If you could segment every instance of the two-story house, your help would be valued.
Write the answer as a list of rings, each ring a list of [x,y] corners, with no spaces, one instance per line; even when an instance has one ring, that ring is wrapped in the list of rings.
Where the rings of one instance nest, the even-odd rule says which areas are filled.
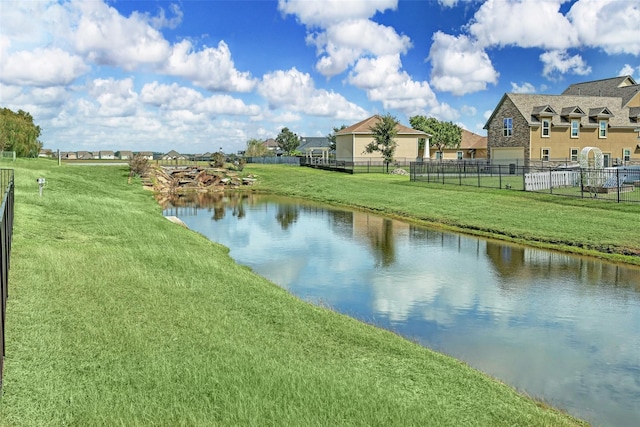
[[[613,78],[570,85],[561,95],[524,94],[505,93],[486,123],[488,156],[494,164],[547,164],[577,162],[579,154],[584,147],[596,147],[602,152],[605,166],[640,163],[640,86],[629,75]]]

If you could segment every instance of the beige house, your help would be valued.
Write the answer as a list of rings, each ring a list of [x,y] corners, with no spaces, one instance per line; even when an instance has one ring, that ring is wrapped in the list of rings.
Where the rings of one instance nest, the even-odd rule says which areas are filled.
[[[110,160],[115,159],[115,153],[112,151],[99,151],[99,158],[102,159],[106,159]]]
[[[373,141],[373,132],[370,130],[383,118],[378,115],[375,115],[339,131],[335,134],[336,138],[336,161],[342,161],[355,162],[363,160],[375,160],[384,161],[379,152],[366,153],[365,147]],[[397,135],[395,139],[397,145],[394,156],[397,161],[417,161],[419,152],[418,148],[420,138],[425,140],[424,158],[429,158],[429,139],[430,135],[422,131],[410,128],[400,124],[396,125]]]
[[[116,153],[117,157],[122,160],[129,160],[133,158],[133,151],[123,150]]]
[[[430,158],[434,160],[462,160],[485,159],[487,158],[487,137],[476,134],[465,129],[462,129],[462,134],[460,147],[456,148],[446,148],[441,152],[432,150]]]
[[[582,148],[596,147],[603,153],[604,167],[622,164],[640,164],[640,86],[629,75],[613,78],[570,85],[561,95],[548,95],[507,93],[501,99],[485,126],[488,133],[488,155],[493,163],[539,164],[550,165],[560,163],[577,162]]]

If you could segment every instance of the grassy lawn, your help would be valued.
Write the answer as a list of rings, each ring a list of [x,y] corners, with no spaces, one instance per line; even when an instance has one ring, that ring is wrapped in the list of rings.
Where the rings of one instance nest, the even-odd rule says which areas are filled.
[[[0,426],[90,425],[261,425],[323,426],[334,425],[389,426],[396,425],[473,426],[560,426],[583,425],[579,421],[533,401],[457,361],[424,348],[388,332],[304,302],[229,259],[227,249],[164,219],[151,194],[141,189],[140,181],[128,185],[126,167],[56,166],[54,161],[20,161],[10,164],[16,175],[16,211],[7,312],[7,335],[4,380],[0,410]],[[263,187],[299,195],[314,194],[326,200],[370,207],[380,203],[380,211],[409,214],[415,195],[444,197],[443,190],[407,185],[406,179],[383,176],[354,176],[287,167],[257,168],[253,171],[264,177]],[[43,197],[39,197],[36,177],[48,179]],[[460,199],[472,193],[452,192]],[[330,183],[344,187],[329,191]]]
[[[334,204],[351,206],[453,230],[546,248],[566,251],[604,258],[613,261],[640,265],[640,240],[637,233],[640,216],[640,203],[615,203],[598,200],[555,196],[546,194],[421,182],[411,182],[407,176],[395,176],[383,174],[345,174],[292,166],[251,165],[244,170],[258,175],[261,182],[258,187],[273,192]]]

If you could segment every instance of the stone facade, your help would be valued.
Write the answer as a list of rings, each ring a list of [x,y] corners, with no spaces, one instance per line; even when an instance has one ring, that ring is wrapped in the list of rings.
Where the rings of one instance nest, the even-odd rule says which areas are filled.
[[[488,124],[487,131],[487,157],[491,159],[491,149],[494,147],[523,147],[525,160],[530,159],[530,128],[528,123],[515,105],[509,98],[505,96],[498,109],[493,115],[491,120]],[[503,133],[503,118],[512,118],[513,122],[512,136],[505,137]]]

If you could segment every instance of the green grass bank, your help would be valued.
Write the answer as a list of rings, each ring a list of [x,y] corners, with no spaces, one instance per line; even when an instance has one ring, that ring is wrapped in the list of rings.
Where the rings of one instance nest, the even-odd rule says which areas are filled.
[[[229,259],[227,249],[164,219],[150,193],[143,191],[139,181],[127,185],[128,168],[116,166],[59,166],[43,160],[15,162],[16,204],[7,314],[7,335],[4,381],[0,406],[0,426],[124,425],[128,426],[179,425],[254,426],[575,426],[583,423],[536,402],[453,359],[431,351],[392,334],[300,300]],[[325,193],[322,200],[373,208],[378,202],[380,212],[408,215],[398,203],[443,190],[411,187],[394,178],[338,175],[298,168],[260,168],[253,170],[264,178],[262,188],[302,196]],[[48,179],[43,197],[39,196],[36,180],[40,175]]]
[[[420,182],[410,182],[409,177],[381,174],[346,174],[293,166],[261,165],[250,164],[244,169],[259,176],[260,184],[257,188],[270,192],[362,209],[456,231],[540,247],[602,258],[615,262],[640,265],[640,240],[636,231],[640,217],[640,203],[619,203],[515,191]]]

